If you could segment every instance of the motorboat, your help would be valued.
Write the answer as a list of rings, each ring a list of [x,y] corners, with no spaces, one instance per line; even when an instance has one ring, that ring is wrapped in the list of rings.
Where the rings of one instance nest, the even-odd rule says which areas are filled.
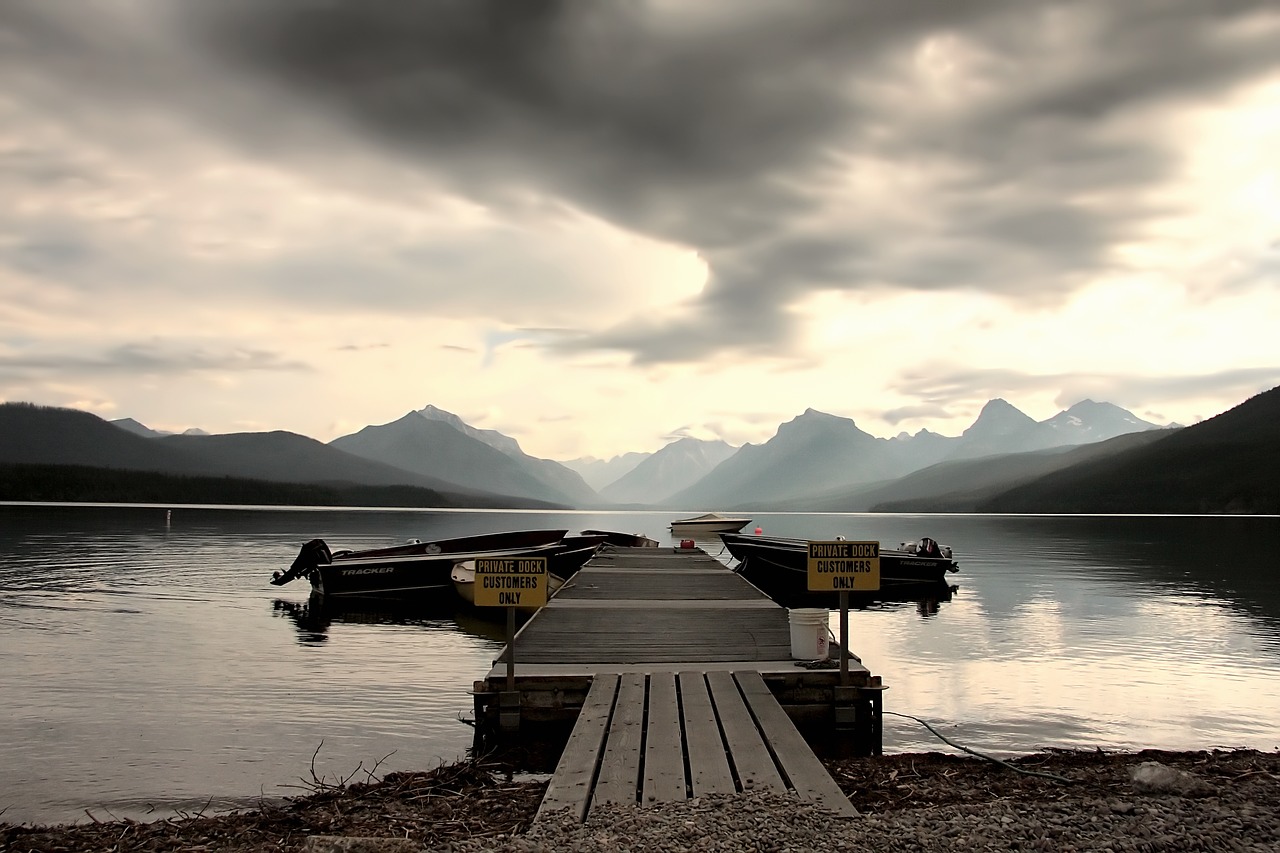
[[[581,535],[588,536],[601,535],[605,537],[605,544],[617,547],[659,547],[659,542],[642,534],[636,534],[612,531],[588,529],[581,531]]]
[[[566,536],[561,542],[546,552],[547,566],[547,596],[552,596],[584,565],[598,552],[605,542],[604,534],[591,535]],[[459,597],[468,604],[475,605],[475,559],[470,559],[453,564],[451,580]]]
[[[720,538],[729,553],[738,563],[734,568],[751,583],[778,602],[812,602],[811,606],[836,597],[836,593],[813,593],[808,591],[808,539],[732,533],[720,533]],[[855,598],[886,600],[920,600],[938,596],[948,587],[947,576],[959,570],[950,548],[927,538],[915,542],[903,543],[895,548],[880,547],[880,590],[852,593]]]
[[[547,555],[562,541],[568,530],[526,530],[492,533],[427,541],[414,540],[401,545],[373,549],[332,551],[323,539],[313,539],[304,544],[288,570],[273,573],[270,583],[280,586],[302,577],[309,579],[314,591],[326,596],[403,596],[445,593],[453,596],[452,568],[457,563],[482,557],[511,557]]]
[[[728,516],[713,512],[702,515],[674,520],[671,524],[670,529],[673,535],[708,535],[722,533],[736,533],[751,522],[750,518]]]

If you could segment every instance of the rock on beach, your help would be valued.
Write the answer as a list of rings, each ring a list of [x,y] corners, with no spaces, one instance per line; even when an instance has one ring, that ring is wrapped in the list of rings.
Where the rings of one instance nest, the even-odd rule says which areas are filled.
[[[0,852],[45,853],[52,851],[147,851],[395,853],[412,850],[482,853],[486,851],[568,851],[572,853],[643,851],[972,851],[1003,850],[1086,851],[1268,851],[1280,850],[1280,752],[1214,750],[1190,752],[1049,751],[1010,760],[1007,765],[941,753],[903,754],[823,762],[861,815],[844,818],[788,795],[760,791],[655,805],[601,807],[582,824],[562,812],[534,820],[546,781],[516,781],[502,768],[480,763],[453,764],[423,773],[393,774],[378,782],[328,790],[251,811],[189,819],[25,827],[0,824]]]
[[[1265,810],[1227,806],[1210,800],[1144,799],[1137,802],[1090,798],[1077,802],[1026,804],[1008,798],[980,805],[938,806],[845,818],[789,796],[760,792],[730,797],[711,797],[649,808],[606,808],[583,824],[569,818],[538,822],[524,836],[465,841],[442,848],[453,853],[613,853],[617,851],[653,851],[660,853],[691,851],[916,851],[920,852],[1011,850],[1078,851],[1275,851],[1280,849],[1280,830],[1275,803]]]

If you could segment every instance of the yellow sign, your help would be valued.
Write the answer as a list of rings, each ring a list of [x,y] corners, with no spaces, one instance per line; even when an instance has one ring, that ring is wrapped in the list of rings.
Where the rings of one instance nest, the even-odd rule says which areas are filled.
[[[858,541],[837,540],[833,541],[808,541],[808,591],[872,591],[880,589],[880,546],[878,541]]]
[[[474,597],[476,606],[495,606],[535,608],[546,606],[548,590],[547,558],[541,557],[477,558],[475,562],[475,578]]]

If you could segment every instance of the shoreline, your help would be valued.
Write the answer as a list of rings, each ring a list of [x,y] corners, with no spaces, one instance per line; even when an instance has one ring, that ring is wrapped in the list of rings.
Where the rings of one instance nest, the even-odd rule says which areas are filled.
[[[533,825],[546,781],[513,781],[513,771],[495,761],[466,761],[412,773],[392,773],[378,781],[340,786],[318,785],[308,794],[247,810],[200,817],[37,826],[0,823],[0,850],[24,853],[59,851],[293,851],[306,849],[308,836],[407,838],[414,846],[399,849],[500,850],[702,849],[697,845],[648,846],[673,826],[703,826],[708,841],[741,841],[758,850],[754,835],[733,834],[765,815],[771,832],[808,834],[815,849],[824,849],[963,850],[1013,845],[1021,849],[1189,850],[1194,849],[1280,850],[1280,751],[1230,750],[1104,752],[1100,750],[1045,750],[996,762],[972,756],[928,751],[822,762],[861,814],[859,818],[839,818],[787,797],[753,793],[609,813],[607,825],[569,826],[550,818]],[[1161,795],[1137,789],[1132,770],[1144,762],[1157,762],[1195,781],[1189,789]],[[580,844],[547,846],[552,831],[560,841],[581,836]],[[778,843],[803,850],[806,844],[789,835]],[[608,836],[613,826],[628,827],[625,837]]]

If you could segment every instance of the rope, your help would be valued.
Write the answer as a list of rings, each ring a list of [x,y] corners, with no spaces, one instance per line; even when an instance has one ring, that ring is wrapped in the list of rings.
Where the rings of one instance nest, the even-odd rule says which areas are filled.
[[[990,761],[1018,773],[1024,775],[1049,779],[1065,784],[1073,784],[1076,780],[1050,773],[1028,770],[1020,768],[1000,759],[978,752],[948,739],[927,722],[911,715],[882,710],[881,714],[896,716],[916,721],[945,743],[964,752],[985,760]]]

